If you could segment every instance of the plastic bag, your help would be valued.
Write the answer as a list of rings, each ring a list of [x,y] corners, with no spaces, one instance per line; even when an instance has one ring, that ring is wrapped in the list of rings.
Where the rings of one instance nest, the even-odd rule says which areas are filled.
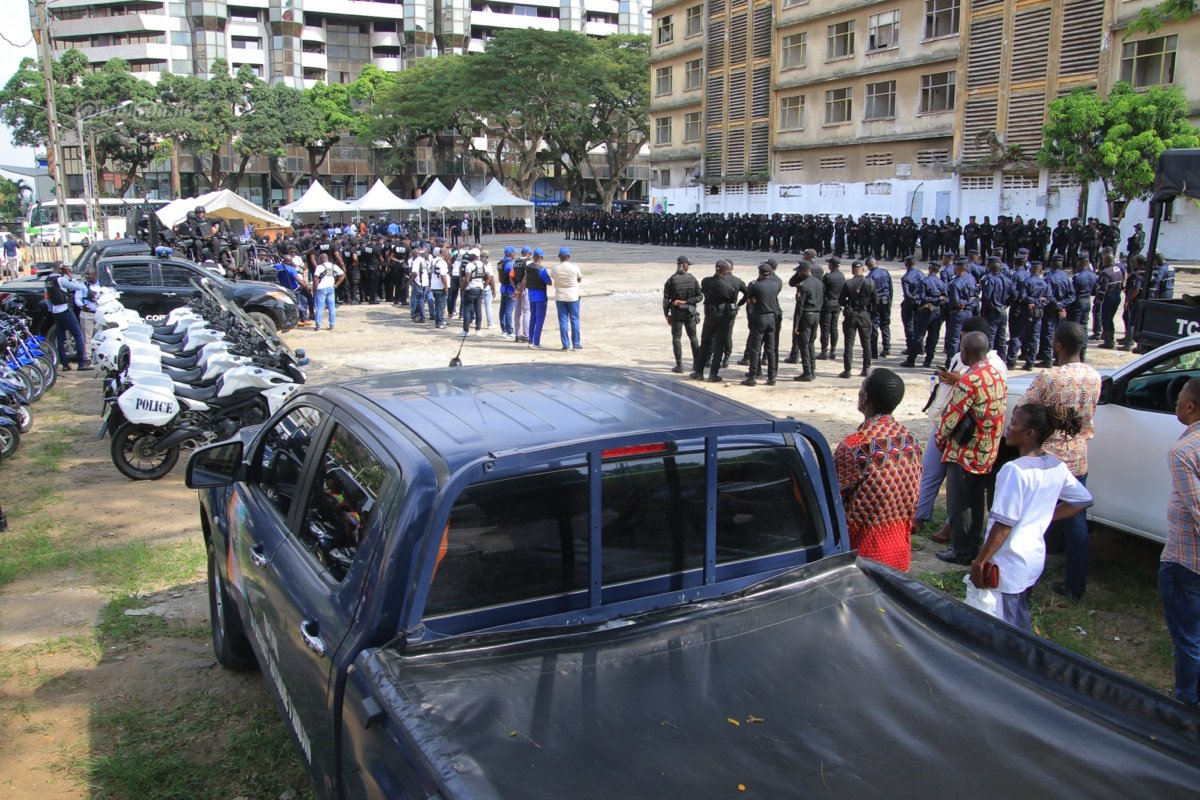
[[[999,617],[1000,605],[1000,593],[998,589],[979,589],[970,581],[970,576],[966,575],[963,579],[966,586],[966,604],[992,616]]]

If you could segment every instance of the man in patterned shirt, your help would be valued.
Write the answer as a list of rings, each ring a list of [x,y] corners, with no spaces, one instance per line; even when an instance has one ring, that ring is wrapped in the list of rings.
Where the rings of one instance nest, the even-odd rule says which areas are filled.
[[[1082,353],[1086,343],[1086,329],[1077,322],[1061,322],[1055,331],[1052,344],[1055,366],[1035,377],[1017,405],[1032,403],[1043,404],[1058,412],[1074,407],[1081,420],[1083,428],[1077,436],[1067,436],[1063,431],[1055,431],[1043,445],[1043,453],[1060,458],[1082,486],[1086,484],[1088,471],[1087,454],[1088,440],[1095,434],[1093,419],[1100,394],[1101,377],[1095,369],[1082,361]],[[1048,532],[1048,543],[1052,549],[1065,544],[1066,557],[1063,582],[1054,585],[1054,592],[1076,600],[1082,597],[1086,588],[1090,546],[1086,515],[1077,515],[1052,523]]]
[[[1160,559],[1159,588],[1166,623],[1174,645],[1175,679],[1175,697],[1183,703],[1195,706],[1200,703],[1200,379],[1192,378],[1185,384],[1176,403],[1176,418],[1188,428],[1167,453],[1172,485],[1167,512],[1167,540]]]
[[[988,335],[972,331],[962,336],[960,343],[961,363],[971,366],[954,387],[935,434],[935,444],[943,450],[942,462],[946,464],[947,507],[951,538],[949,547],[935,554],[941,561],[968,566],[976,556],[981,545],[985,515],[985,492],[989,473],[997,457],[1004,424],[1006,397],[1006,379],[987,361]],[[959,424],[968,413],[974,421],[972,436],[962,445],[952,436]]]
[[[845,508],[851,544],[863,556],[907,572],[911,562],[910,534],[920,488],[922,456],[921,446],[909,431],[892,417],[892,413],[904,397],[904,382],[895,372],[880,368],[871,372],[861,385],[858,394],[858,409],[865,419],[857,430],[838,445],[835,455],[835,466]]]

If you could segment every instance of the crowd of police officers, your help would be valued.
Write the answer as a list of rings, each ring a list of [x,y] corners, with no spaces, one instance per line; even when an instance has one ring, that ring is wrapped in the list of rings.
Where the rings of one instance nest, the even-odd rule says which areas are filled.
[[[799,246],[800,260],[787,284],[795,290],[795,307],[788,337],[784,337],[779,261],[769,257],[758,266],[758,277],[747,285],[734,275],[731,259],[720,259],[713,274],[698,282],[690,273],[690,260],[684,255],[663,288],[663,311],[672,328],[676,372],[684,372],[682,336],[688,335],[692,351],[691,378],[717,382],[733,348],[733,328],[740,309],[744,307],[749,331],[740,364],[749,367],[744,384],[755,386],[765,370],[768,386],[777,381],[779,340],[791,341],[784,362],[802,365],[794,381],[813,381],[817,360],[837,358],[839,331],[843,338],[841,378],[851,376],[855,342],[859,345],[864,376],[874,359],[891,357],[892,301],[898,301],[904,337],[903,367],[932,367],[940,340],[946,366],[958,348],[964,324],[977,315],[988,321],[991,346],[1011,367],[1051,366],[1053,334],[1061,321],[1080,322],[1103,349],[1117,347],[1115,317],[1123,309],[1127,344],[1135,307],[1149,273],[1149,298],[1171,298],[1174,290],[1174,268],[1159,254],[1148,265],[1142,225],[1127,239],[1124,257],[1115,251],[1116,227],[1097,222],[1062,221],[1051,230],[1044,220],[1027,223],[1019,217],[976,223],[974,216],[960,229],[956,221],[916,226],[907,218],[896,224],[886,217],[763,216],[635,215],[632,219],[581,213],[558,219],[569,236],[655,242],[734,249],[788,252]],[[897,288],[890,272],[877,261],[903,259],[904,271]],[[842,269],[842,255],[851,255],[849,276]],[[702,310],[704,322],[697,340],[696,324]],[[928,262],[922,270],[915,250]],[[822,269],[819,254],[830,254]]]

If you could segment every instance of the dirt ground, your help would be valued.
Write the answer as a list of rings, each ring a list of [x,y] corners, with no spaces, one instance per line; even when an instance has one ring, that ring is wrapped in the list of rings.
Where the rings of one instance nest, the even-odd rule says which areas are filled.
[[[136,698],[141,703],[164,708],[202,691],[216,691],[236,702],[268,703],[260,676],[228,674],[217,666],[203,633],[208,621],[202,569],[166,585],[151,585],[143,601],[170,626],[171,635],[110,642],[94,638],[99,616],[114,593],[86,568],[67,567],[25,575],[0,588],[0,798],[74,798],[98,796],[79,767],[91,753],[111,745],[92,717]],[[168,546],[199,541],[195,496],[182,485],[182,464],[163,481],[135,484],[120,476],[109,462],[108,442],[95,439],[101,390],[99,380],[71,372],[35,410],[38,422],[15,459],[0,466],[0,500],[9,512],[14,537],[19,526],[41,525],[48,546],[117,546],[137,542]],[[541,351],[502,339],[498,325],[464,341],[463,364],[510,364],[516,369],[533,362],[605,364],[668,373],[673,363],[669,328],[661,315],[661,290],[680,252],[691,257],[697,277],[709,275],[716,258],[731,257],[741,278],[750,280],[762,255],[571,241],[575,260],[583,269],[582,351],[560,351],[552,304]],[[447,331],[409,322],[407,310],[385,305],[340,307],[335,332],[299,329],[284,336],[290,346],[304,349],[311,360],[310,382],[327,382],[383,371],[446,366],[459,348],[461,329],[455,319]],[[818,381],[807,385],[792,381],[799,368],[782,364],[778,386],[741,387],[742,369],[725,370],[726,383],[704,387],[782,416],[793,416],[813,424],[835,443],[861,421],[855,407],[859,379],[840,380],[840,362],[818,361]],[[902,374],[909,391],[896,416],[924,440],[930,427],[922,411],[930,385],[928,370],[900,370],[897,356],[879,363]],[[58,458],[59,471],[41,474],[38,437],[57,424],[70,444]],[[488,239],[484,246],[497,261],[505,243],[542,245],[553,255],[562,241],[555,235]],[[59,492],[62,501],[29,517],[13,513],[19,504],[32,503],[46,487]],[[1133,357],[1123,352],[1092,350],[1088,358],[1099,367],[1120,365]],[[914,552],[913,574],[942,569],[928,547]],[[893,331],[893,355],[904,349],[897,302]],[[796,261],[782,256],[780,273],[786,282]],[[1197,279],[1181,276],[1179,291],[1195,291]],[[744,345],[745,324],[740,320],[735,335],[735,351]],[[784,312],[790,320],[792,303],[785,287]],[[898,280],[902,267],[888,264]]]

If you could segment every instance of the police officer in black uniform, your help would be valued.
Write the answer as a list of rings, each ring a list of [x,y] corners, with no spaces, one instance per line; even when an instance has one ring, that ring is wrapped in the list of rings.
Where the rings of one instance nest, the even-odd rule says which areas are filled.
[[[767,385],[775,385],[778,365],[777,338],[777,326],[782,314],[778,298],[782,288],[782,282],[774,273],[774,268],[770,263],[764,262],[758,267],[759,277],[747,287],[747,301],[750,316],[749,321],[750,331],[747,349],[749,356],[749,375],[741,384],[748,386],[757,386],[757,376],[761,374],[761,361],[758,354],[765,352],[767,363]]]
[[[845,313],[843,324],[844,345],[843,356],[843,371],[839,377],[844,378],[851,377],[852,352],[856,333],[861,341],[863,366],[860,375],[867,376],[871,362],[870,338],[871,334],[871,312],[878,304],[878,295],[874,283],[865,277],[863,264],[855,260],[852,264],[852,276],[845,284],[840,294],[839,303]]]
[[[737,314],[739,295],[744,295],[745,288],[741,281],[732,275],[732,264],[725,259],[717,260],[715,273],[701,281],[700,285],[704,306],[704,316],[700,352],[693,366],[693,371],[689,377],[698,380],[702,378],[705,366],[710,364],[708,382],[721,382],[719,371],[729,356],[728,341],[731,329]]]
[[[794,340],[797,344],[803,369],[802,373],[793,380],[811,383],[815,377],[815,349],[814,345],[819,329],[820,313],[824,303],[824,286],[821,280],[812,274],[812,261],[806,260],[801,262],[789,284],[796,288],[796,300]]]
[[[829,270],[821,277],[824,288],[824,304],[821,311],[820,324],[821,351],[817,358],[823,359],[836,357],[838,338],[838,321],[841,311],[839,299],[847,277],[840,270],[840,259],[833,257],[827,260]]]
[[[678,373],[683,373],[682,350],[682,335],[685,330],[690,343],[692,364],[699,359],[700,350],[696,332],[697,306],[703,298],[699,281],[688,272],[691,263],[687,256],[678,256],[677,261],[677,271],[664,283],[663,298],[663,310],[667,323],[671,326],[673,350],[675,365],[671,371]]]

